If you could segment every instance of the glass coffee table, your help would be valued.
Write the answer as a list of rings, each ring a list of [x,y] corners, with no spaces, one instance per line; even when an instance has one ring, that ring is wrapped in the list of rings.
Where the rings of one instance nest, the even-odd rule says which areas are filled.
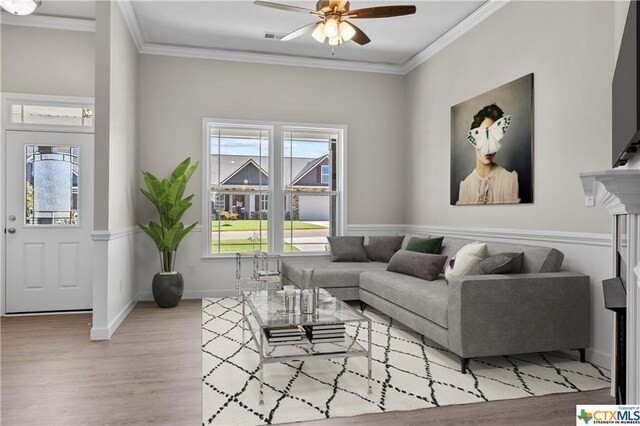
[[[371,393],[371,371],[372,367],[371,350],[371,339],[372,335],[371,320],[340,300],[331,296],[325,289],[319,289],[320,297],[317,312],[312,315],[301,314],[299,304],[295,303],[295,311],[290,313],[285,311],[284,298],[284,291],[278,290],[242,291],[243,343],[245,339],[245,330],[248,329],[258,349],[260,358],[259,370],[260,392],[260,405],[263,401],[264,365],[270,363],[275,363],[316,359],[328,359],[352,357],[366,357],[368,361],[368,369],[367,384],[369,393]],[[366,348],[357,342],[353,337],[345,333],[344,341],[334,342],[312,343],[305,337],[299,342],[282,345],[272,345],[268,344],[267,330],[295,326],[314,326],[327,327],[342,323],[367,323],[368,338]]]

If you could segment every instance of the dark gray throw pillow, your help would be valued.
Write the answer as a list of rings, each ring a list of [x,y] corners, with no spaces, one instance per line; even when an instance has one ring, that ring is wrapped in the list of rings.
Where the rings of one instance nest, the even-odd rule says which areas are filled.
[[[430,281],[437,279],[442,270],[448,256],[425,253],[416,252],[405,250],[400,250],[392,257],[387,267],[387,271],[396,272],[421,278]]]
[[[519,274],[522,268],[523,257],[523,253],[500,253],[487,257],[480,262],[471,270],[470,275],[501,274]]]
[[[404,237],[405,236],[370,236],[369,239],[368,244],[365,248],[369,260],[381,262],[389,262],[392,257],[401,247]]]
[[[341,236],[343,237],[327,237],[330,245],[331,253],[331,262],[369,262],[364,246],[364,237],[360,236],[360,237],[355,236],[351,237]]]

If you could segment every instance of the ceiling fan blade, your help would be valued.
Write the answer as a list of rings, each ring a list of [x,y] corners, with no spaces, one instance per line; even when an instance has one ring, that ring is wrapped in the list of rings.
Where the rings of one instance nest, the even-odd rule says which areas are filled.
[[[314,21],[314,23],[309,24],[302,27],[288,34],[281,39],[283,41],[288,41],[296,38],[307,33],[311,33],[314,30],[318,23]]]
[[[257,1],[253,1],[254,5],[262,6],[276,9],[294,12],[304,13],[322,16],[322,14],[316,11],[308,9],[290,5],[269,2],[256,0]]]
[[[355,31],[355,35],[350,39],[360,45],[364,45],[369,43],[371,41],[370,39],[361,29],[351,22],[343,21],[348,23]]]
[[[383,18],[400,16],[414,14],[417,8],[413,5],[396,5],[394,6],[381,6],[361,9],[350,11],[345,17],[356,19]]]

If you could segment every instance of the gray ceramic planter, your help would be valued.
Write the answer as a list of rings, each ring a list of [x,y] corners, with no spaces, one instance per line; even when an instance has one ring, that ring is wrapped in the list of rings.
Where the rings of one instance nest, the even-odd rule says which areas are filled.
[[[164,308],[172,308],[178,305],[183,294],[184,283],[182,275],[179,273],[170,274],[164,273],[159,273],[154,276],[152,284],[152,288],[154,299],[159,307]]]

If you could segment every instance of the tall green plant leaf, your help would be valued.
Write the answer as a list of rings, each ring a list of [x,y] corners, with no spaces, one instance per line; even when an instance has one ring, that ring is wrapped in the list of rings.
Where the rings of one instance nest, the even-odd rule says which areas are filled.
[[[179,238],[184,230],[184,226],[181,222],[176,224],[172,228],[168,230],[165,236],[164,243],[164,249],[170,252],[176,251],[178,244],[179,246]]]
[[[161,179],[146,171],[142,172],[146,188],[140,188],[141,192],[155,206],[160,218],[160,224],[151,221],[148,226],[140,225],[144,232],[152,238],[160,254],[162,271],[171,272],[175,263],[176,253],[179,245],[184,238],[197,224],[193,224],[186,228],[181,221],[184,214],[192,205],[193,194],[185,198],[184,194],[188,182],[194,173],[199,163],[197,162],[190,166],[191,159],[187,158],[176,167],[169,178]]]
[[[199,164],[199,163],[197,160],[184,174],[186,181],[189,181],[191,177],[197,168]]]
[[[190,196],[180,201],[175,205],[174,205],[169,213],[169,217],[171,221],[175,224],[181,219],[183,215],[192,205],[191,201],[194,195],[190,195]]]
[[[171,176],[170,181],[174,181],[179,178],[184,176],[187,169],[191,160],[190,156],[188,158],[183,161],[176,167]]]
[[[169,186],[167,193],[167,200],[169,204],[173,206],[181,200],[184,194],[187,182],[183,175],[172,182]]]
[[[186,235],[193,230],[198,223],[199,222],[196,222],[184,229],[183,229],[176,242],[176,247],[180,244]]]
[[[150,236],[156,245],[159,251],[162,251],[164,248],[164,239],[162,234],[157,233],[157,231],[153,230],[149,227],[147,227],[141,224],[139,224],[140,228],[148,235]]]

